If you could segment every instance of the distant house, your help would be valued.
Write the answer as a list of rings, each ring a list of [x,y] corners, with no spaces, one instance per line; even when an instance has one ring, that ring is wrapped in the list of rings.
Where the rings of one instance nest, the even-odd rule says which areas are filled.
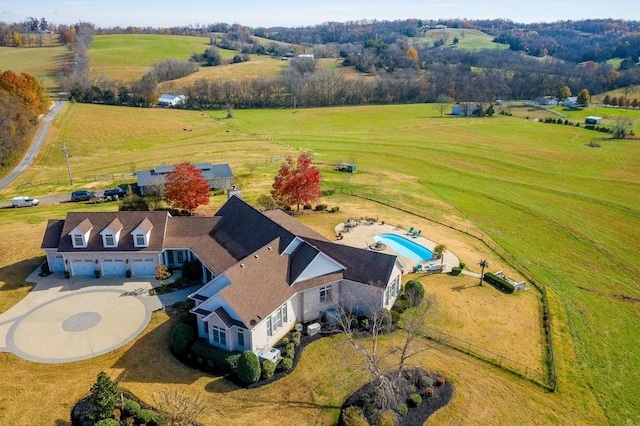
[[[585,124],[596,125],[601,124],[602,122],[602,117],[596,116],[589,116],[585,118]]]
[[[225,164],[197,163],[193,165],[201,171],[210,186],[210,190],[221,189],[228,189],[232,187],[233,174],[229,165]],[[150,170],[144,170],[136,171],[137,183],[142,196],[149,193],[159,186],[163,186],[166,180],[166,175],[174,170],[174,166],[157,166]]]
[[[309,59],[313,60],[315,59],[313,54],[301,54],[297,55],[297,58],[305,59]]]
[[[571,97],[567,97],[564,101],[563,105],[568,108],[573,109],[578,108],[577,100],[577,96],[573,96]]]
[[[452,106],[451,114],[458,116],[472,116],[479,109],[479,105],[468,103],[463,103],[461,104],[457,104]]]
[[[537,103],[541,105],[558,105],[558,103],[559,103],[557,98],[553,96],[542,96],[537,99]]]
[[[443,24],[439,24],[435,26],[435,29],[447,29],[447,26]]]
[[[186,96],[182,95],[166,94],[162,94],[158,101],[158,106],[173,107],[184,104],[186,101]]]

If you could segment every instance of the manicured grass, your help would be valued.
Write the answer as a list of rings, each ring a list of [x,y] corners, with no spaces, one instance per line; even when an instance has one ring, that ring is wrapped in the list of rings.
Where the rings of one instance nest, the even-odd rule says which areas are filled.
[[[636,318],[640,317],[639,291],[637,285],[640,231],[638,142],[601,140],[602,148],[585,147],[595,134],[581,128],[547,125],[510,117],[474,118],[440,117],[431,105],[418,105],[289,110],[235,111],[235,120],[222,120],[224,112],[207,113],[158,109],[147,110],[74,104],[55,126],[48,150],[38,158],[28,190],[33,195],[68,192],[66,171],[59,144],[64,140],[72,155],[72,165],[75,175],[128,172],[136,168],[181,160],[230,162],[250,200],[268,191],[278,165],[264,160],[312,148],[316,162],[356,161],[359,168],[356,174],[342,174],[322,165],[323,187],[352,190],[443,221],[455,221],[484,231],[533,272],[539,283],[546,284],[550,294],[559,377],[558,391],[548,395],[532,385],[454,352],[430,352],[424,359],[428,368],[439,369],[455,380],[457,396],[436,423],[458,418],[475,423],[542,423],[621,424],[638,422],[640,401],[636,388],[640,373],[640,355],[636,349],[640,336]],[[273,398],[275,386],[260,393],[233,391],[202,378],[193,378],[188,388],[209,390],[228,420],[209,410],[208,423],[243,422],[258,419],[239,412],[245,401],[256,401],[254,413],[273,413],[272,401],[291,404],[290,397]],[[304,372],[291,387],[295,401],[325,419],[338,418],[333,404],[358,387],[359,378],[337,391],[334,382],[315,382],[317,372]],[[185,383],[168,372],[148,372],[134,349],[114,368],[125,371],[138,392],[149,398],[154,387],[150,383]],[[344,215],[369,217],[374,209],[359,200],[336,194],[326,202],[342,206],[335,223]],[[463,258],[471,269],[477,261],[472,243],[452,243],[444,235],[435,239],[465,250]],[[321,216],[318,228],[331,237],[331,214]],[[392,223],[398,220],[394,211],[380,208],[378,216]],[[21,258],[30,259],[38,256],[39,237]],[[35,216],[14,227],[45,220]],[[407,228],[417,223],[404,216],[401,223]],[[38,210],[20,210],[17,214],[29,215]],[[455,324],[443,320],[443,327],[455,328]],[[90,185],[113,186],[105,180]],[[63,394],[67,401],[73,399],[71,390]],[[7,200],[15,187],[1,194]],[[241,403],[227,398],[239,396]]]
[[[24,72],[38,77],[47,87],[50,92],[58,89],[58,71],[63,61],[69,60],[70,51],[65,47],[57,46],[56,47],[24,48],[0,47],[0,71],[11,70],[16,73],[20,73]]]

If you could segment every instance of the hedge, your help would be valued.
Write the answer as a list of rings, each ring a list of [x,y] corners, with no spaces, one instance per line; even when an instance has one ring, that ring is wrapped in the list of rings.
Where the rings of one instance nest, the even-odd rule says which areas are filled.
[[[173,329],[171,335],[171,344],[173,351],[177,354],[182,355],[188,352],[190,346],[196,336],[194,329],[190,326],[184,323],[178,323]]]
[[[495,286],[501,290],[507,293],[512,293],[516,290],[514,285],[490,272],[484,273],[484,281],[485,281]]]

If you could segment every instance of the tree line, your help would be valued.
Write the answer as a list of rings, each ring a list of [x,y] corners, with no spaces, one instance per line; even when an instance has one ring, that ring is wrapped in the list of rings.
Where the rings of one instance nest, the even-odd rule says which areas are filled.
[[[3,171],[10,167],[20,156],[28,146],[39,115],[47,111],[49,101],[42,83],[35,77],[25,73],[17,74],[9,70],[0,73],[0,169]]]

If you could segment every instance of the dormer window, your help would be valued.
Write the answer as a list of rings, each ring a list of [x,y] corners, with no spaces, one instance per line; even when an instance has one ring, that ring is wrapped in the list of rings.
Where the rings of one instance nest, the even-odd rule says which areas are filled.
[[[150,236],[153,225],[149,219],[145,218],[131,233],[134,241],[134,246],[138,248],[147,247],[149,246]]]
[[[138,247],[143,247],[147,246],[146,240],[144,234],[135,234],[135,246]]]
[[[75,248],[86,248],[89,240],[91,230],[93,229],[93,226],[89,219],[85,219],[78,224],[75,228],[71,230],[69,234],[71,238],[72,242],[72,246]]]
[[[77,235],[73,235],[73,246],[76,247],[82,247],[85,245],[84,242],[83,235],[81,234],[75,234]]]
[[[123,227],[122,223],[121,223],[117,217],[111,221],[109,225],[103,229],[100,233],[102,237],[103,241],[103,246],[106,248],[113,247],[117,247],[121,231]]]

